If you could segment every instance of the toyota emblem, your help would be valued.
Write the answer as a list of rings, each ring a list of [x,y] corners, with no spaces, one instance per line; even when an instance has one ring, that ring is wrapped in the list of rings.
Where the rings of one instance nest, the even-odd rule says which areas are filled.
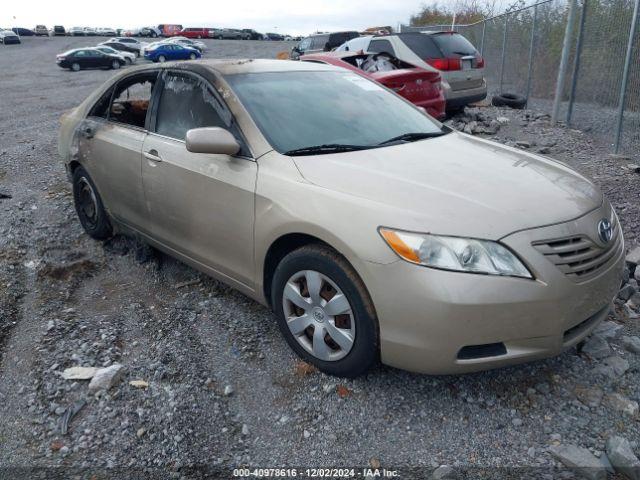
[[[599,237],[602,242],[606,244],[611,241],[613,235],[613,231],[611,223],[608,219],[602,219],[598,224],[597,228]]]

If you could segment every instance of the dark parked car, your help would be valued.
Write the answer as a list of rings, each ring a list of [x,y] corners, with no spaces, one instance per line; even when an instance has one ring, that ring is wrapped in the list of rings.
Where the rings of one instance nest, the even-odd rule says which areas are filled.
[[[115,49],[116,50],[128,52],[135,54],[138,58],[140,55],[140,48],[139,43],[129,43],[124,41],[118,40],[113,41],[113,39],[106,42],[103,42],[99,45],[105,45]]]
[[[158,28],[154,27],[142,27],[139,32],[139,36],[142,37],[156,38],[160,36],[162,32]]]
[[[35,32],[33,30],[25,28],[19,27],[15,27],[11,29],[13,30],[12,31],[19,36],[35,36]]]
[[[265,37],[266,40],[277,41],[282,41],[284,40],[284,36],[280,34],[274,33],[266,33],[265,35],[266,39]]]
[[[249,34],[249,39],[252,40],[262,40],[263,36],[264,35],[252,29],[242,29],[242,33]]]
[[[66,31],[64,27],[59,25],[55,25],[53,29],[53,35],[56,36],[66,36]]]
[[[305,38],[292,48],[290,56],[291,59],[296,60],[301,56],[305,54],[313,53],[328,52],[338,47],[344,43],[352,39],[360,36],[358,32],[354,31],[345,31],[343,32],[326,33],[320,34],[315,34]]]
[[[5,44],[3,45],[15,44],[19,44],[21,43],[20,39],[21,38],[12,31],[8,30],[1,30],[0,28],[0,43]]]
[[[82,69],[93,68],[109,68],[118,69],[126,63],[123,58],[112,55],[106,54],[96,49],[89,48],[79,49],[70,50],[57,56],[56,63],[62,68],[67,68],[73,71],[78,71]],[[113,47],[112,43],[110,46]]]

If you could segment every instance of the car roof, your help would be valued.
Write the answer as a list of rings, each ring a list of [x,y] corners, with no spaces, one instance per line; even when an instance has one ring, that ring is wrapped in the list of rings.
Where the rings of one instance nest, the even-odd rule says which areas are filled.
[[[126,72],[129,73],[136,71],[141,72],[147,70],[162,68],[176,68],[176,67],[189,69],[189,66],[196,66],[200,68],[205,68],[224,76],[252,73],[268,73],[302,71],[330,71],[345,72],[343,68],[325,64],[287,60],[267,59],[202,59],[195,61],[168,62],[160,64],[149,64],[127,69]]]

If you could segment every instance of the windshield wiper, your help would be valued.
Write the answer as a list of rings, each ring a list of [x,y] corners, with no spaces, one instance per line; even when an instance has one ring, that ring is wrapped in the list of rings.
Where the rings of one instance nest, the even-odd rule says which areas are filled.
[[[378,144],[380,146],[402,141],[409,142],[425,139],[437,137],[444,135],[450,132],[446,131],[439,131],[437,132],[416,132],[406,133],[392,138],[388,140],[382,142]]]
[[[335,153],[353,151],[362,150],[372,148],[371,146],[340,144],[325,144],[321,145],[306,147],[290,150],[284,153],[284,155],[295,156]]]

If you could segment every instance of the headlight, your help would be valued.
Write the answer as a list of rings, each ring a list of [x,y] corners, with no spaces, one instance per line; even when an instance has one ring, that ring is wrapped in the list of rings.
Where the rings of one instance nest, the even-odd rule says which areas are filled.
[[[533,278],[531,274],[519,259],[509,250],[497,242],[464,238],[412,233],[381,228],[380,233],[391,249],[403,259],[409,262],[429,267],[456,271]]]

